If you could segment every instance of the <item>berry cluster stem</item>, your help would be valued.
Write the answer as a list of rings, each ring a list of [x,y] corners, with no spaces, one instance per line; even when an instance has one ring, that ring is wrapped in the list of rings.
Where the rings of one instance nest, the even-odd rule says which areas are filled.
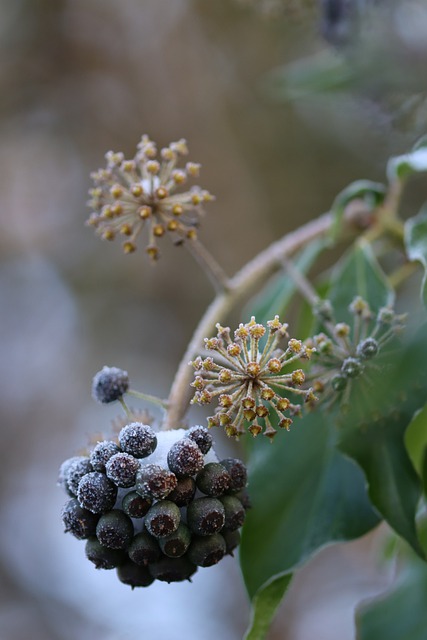
[[[307,244],[317,238],[328,235],[333,221],[332,213],[327,213],[314,220],[287,234],[261,252],[250,261],[227,282],[227,287],[220,291],[212,302],[199,322],[180,363],[172,385],[167,404],[168,408],[162,426],[163,430],[180,428],[184,416],[188,408],[192,392],[190,385],[193,375],[193,371],[189,364],[203,343],[203,338],[212,332],[217,322],[222,322],[233,307],[244,298],[261,283],[266,281],[270,276],[283,267],[283,261]],[[352,201],[345,210],[344,216],[343,231],[352,234],[358,231],[361,227],[366,226],[367,218],[373,214],[372,209],[367,208],[366,204],[360,201]]]

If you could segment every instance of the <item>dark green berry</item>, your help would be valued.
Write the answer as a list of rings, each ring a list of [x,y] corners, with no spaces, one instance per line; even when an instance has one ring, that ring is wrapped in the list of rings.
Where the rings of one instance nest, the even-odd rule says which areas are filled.
[[[127,549],[131,543],[134,533],[133,524],[131,520],[126,514],[119,510],[115,509],[101,516],[96,527],[96,535],[100,543],[104,546],[111,549]]]
[[[237,497],[232,495],[222,496],[220,500],[224,507],[225,513],[225,522],[224,527],[230,530],[234,530],[238,529],[243,525],[245,518],[245,510],[241,502]]]
[[[360,375],[363,370],[363,366],[360,360],[352,357],[349,357],[344,360],[342,364],[341,371],[343,375],[349,378],[354,378]]]
[[[358,344],[357,349],[357,355],[363,359],[369,359],[377,355],[379,348],[378,342],[373,338],[367,338]]]
[[[80,481],[85,475],[89,473],[93,470],[92,466],[88,457],[81,457],[76,460],[69,466],[67,474],[67,486],[69,491],[73,496],[77,495],[78,486]]]
[[[333,390],[338,392],[342,391],[346,388],[348,381],[346,377],[342,375],[339,374],[335,374],[331,379],[331,385],[333,389]]]
[[[148,511],[152,504],[152,501],[153,500],[141,497],[136,491],[132,491],[125,495],[122,501],[122,508],[124,512],[127,515],[132,518],[140,518],[144,516]]]
[[[81,507],[76,499],[74,498],[64,505],[61,515],[63,523],[65,527],[65,532],[71,532],[77,539],[86,539],[95,535],[97,523],[99,519],[99,516]]]
[[[85,549],[86,557],[94,564],[97,569],[114,569],[128,560],[127,555],[124,551],[112,549],[103,546],[96,537],[92,537],[87,540]]]
[[[189,580],[192,575],[197,571],[197,567],[185,556],[178,558],[170,558],[164,555],[159,561],[149,565],[150,572],[153,578],[170,583],[173,582],[179,582],[185,580]]]
[[[140,466],[136,479],[136,490],[143,498],[160,499],[164,498],[177,486],[177,479],[174,474],[158,465],[152,464]]]
[[[132,587],[133,590],[136,587],[146,587],[153,583],[154,579],[150,573],[147,567],[136,564],[129,560],[125,564],[121,565],[117,568],[117,576],[121,582]]]
[[[198,498],[191,502],[187,509],[187,523],[190,529],[196,534],[202,536],[206,536],[211,535],[220,531],[224,525],[225,521],[225,512],[224,507],[218,498],[204,497]]]
[[[230,486],[230,491],[239,491],[245,487],[247,483],[247,471],[246,467],[243,462],[239,459],[233,458],[227,458],[220,461],[220,463],[227,471],[231,479]]]
[[[153,453],[157,446],[157,438],[155,433],[151,427],[138,422],[134,422],[123,427],[119,434],[119,442],[123,451],[137,458],[143,458],[148,456]]]
[[[186,436],[192,440],[196,443],[200,450],[204,455],[208,453],[212,446],[213,442],[213,438],[211,434],[208,429],[202,426],[194,426],[187,431]]]
[[[223,558],[226,553],[226,544],[222,535],[218,533],[209,536],[199,537],[194,537],[191,543],[188,553],[189,560],[198,566],[207,567],[215,565]]]
[[[94,513],[103,513],[112,509],[115,503],[117,495],[117,487],[103,474],[99,472],[90,472],[81,479],[78,487],[77,496],[80,506]]]
[[[160,539],[159,542],[160,547],[164,554],[169,557],[180,557],[185,554],[191,542],[191,533],[187,526],[181,522],[177,530],[173,533]]]
[[[139,469],[139,463],[137,459],[127,453],[120,452],[112,456],[106,463],[106,476],[115,483],[118,487],[127,488],[131,487],[135,485],[137,472]]]
[[[246,511],[252,507],[252,505],[250,497],[248,492],[245,488],[235,494],[236,496],[242,504],[242,505],[245,510]]]
[[[180,523],[181,515],[179,508],[175,503],[167,500],[163,500],[154,504],[147,513],[145,519],[145,525],[149,533],[157,538],[162,538],[176,531]]]
[[[188,438],[183,438],[173,445],[168,453],[167,460],[170,470],[179,478],[189,476],[193,476],[199,472],[204,466],[204,458],[202,453],[196,443],[192,440]]]
[[[226,546],[226,554],[233,556],[233,552],[237,547],[239,545],[241,536],[239,530],[230,531],[225,528],[223,528],[220,535],[224,538]]]
[[[127,372],[116,367],[112,367],[104,366],[102,370],[96,373],[92,382],[92,396],[97,402],[105,404],[116,401],[122,397],[129,387],[129,378]]]
[[[196,484],[194,479],[190,476],[186,477],[178,480],[176,488],[168,495],[168,499],[174,502],[180,507],[187,506],[193,499],[195,494],[196,488]]]
[[[196,478],[196,484],[199,490],[203,493],[210,496],[215,497],[222,495],[231,487],[231,477],[223,465],[219,463],[212,462],[205,465],[201,471],[198,474]]]
[[[145,565],[157,561],[161,556],[161,551],[157,540],[147,532],[144,531],[135,535],[128,549],[128,555],[133,562],[139,565]]]
[[[97,443],[90,455],[90,461],[92,465],[94,471],[105,472],[105,466],[109,459],[115,454],[120,452],[120,448],[115,442],[111,441],[103,441]]]

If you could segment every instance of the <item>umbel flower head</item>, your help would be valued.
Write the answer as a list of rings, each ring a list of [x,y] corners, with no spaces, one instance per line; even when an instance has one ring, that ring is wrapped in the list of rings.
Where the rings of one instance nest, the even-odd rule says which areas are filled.
[[[200,216],[203,211],[203,204],[213,199],[210,193],[196,185],[188,190],[182,190],[188,179],[198,177],[200,165],[189,161],[181,169],[177,166],[181,158],[189,153],[184,138],[162,149],[159,154],[155,144],[147,135],[143,135],[133,159],[126,160],[123,154],[110,151],[106,153],[107,167],[91,174],[95,186],[89,191],[91,197],[88,204],[93,211],[86,223],[96,228],[96,233],[106,240],[114,240],[117,235],[124,237],[123,249],[126,254],[136,251],[136,240],[145,227],[148,232],[148,241],[146,250],[151,259],[155,260],[160,256],[156,241],[166,234],[170,234],[177,245],[196,237]]]
[[[86,542],[86,557],[99,569],[117,569],[118,580],[132,587],[147,587],[156,580],[171,582],[189,580],[199,567],[209,567],[219,562],[227,554],[232,554],[240,539],[239,529],[243,524],[248,503],[245,490],[247,479],[246,467],[239,459],[229,458],[219,461],[212,447],[212,437],[206,428],[197,425],[188,430],[162,431],[156,434],[149,425],[135,422],[122,427],[117,440],[101,440],[87,455],[71,458],[60,465],[59,484],[70,496],[61,513],[65,531]]]
[[[352,325],[335,321],[333,309],[328,301],[320,301],[314,311],[324,325],[325,331],[306,341],[307,347],[314,348],[313,367],[308,377],[312,382],[315,391],[322,394],[322,399],[332,404],[338,399],[345,405],[349,402],[353,380],[362,379],[369,383],[371,374],[381,370],[381,357],[384,353],[384,347],[396,336],[403,332],[406,315],[397,315],[391,307],[382,307],[375,315],[365,300],[358,295],[348,307],[353,319]]]
[[[272,440],[277,431],[272,425],[270,419],[273,415],[277,417],[279,427],[289,430],[292,420],[285,412],[292,415],[300,413],[300,405],[293,404],[287,395],[300,395],[306,400],[314,400],[313,391],[300,388],[305,380],[304,371],[292,368],[297,360],[310,358],[312,348],[293,338],[289,339],[285,350],[278,348],[279,341],[289,337],[287,331],[288,325],[280,322],[277,315],[273,320],[267,322],[267,329],[252,317],[250,323],[240,324],[234,333],[234,340],[231,339],[230,328],[217,325],[217,338],[205,339],[205,347],[214,354],[205,358],[197,357],[193,364],[195,371],[195,378],[192,384],[196,391],[191,403],[207,404],[217,398],[218,404],[214,415],[209,417],[208,426],[223,426],[229,437],[238,437],[245,432],[245,426],[254,437],[261,433],[264,425],[264,435]],[[260,350],[260,341],[268,331],[265,347]]]

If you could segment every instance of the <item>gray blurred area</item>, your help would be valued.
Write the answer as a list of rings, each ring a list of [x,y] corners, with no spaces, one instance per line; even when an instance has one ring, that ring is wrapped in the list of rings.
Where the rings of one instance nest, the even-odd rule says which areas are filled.
[[[83,449],[93,434],[107,434],[119,409],[96,406],[89,395],[91,378],[105,363],[129,370],[133,387],[166,397],[178,362],[198,320],[213,294],[209,283],[183,248],[174,248],[166,237],[161,242],[162,260],[153,268],[142,251],[124,257],[118,243],[101,243],[84,224],[90,171],[104,165],[103,155],[110,148],[132,158],[141,133],[148,133],[160,146],[183,137],[189,141],[190,159],[203,163],[200,184],[217,196],[203,221],[200,237],[230,274],[283,233],[327,210],[336,193],[356,178],[382,179],[385,159],[413,142],[413,130],[396,131],[386,122],[364,117],[364,95],[353,94],[349,111],[333,116],[333,96],[300,103],[275,101],[265,90],[265,75],[277,67],[330,47],[320,36],[318,5],[308,2],[307,10],[267,14],[253,3],[224,0],[3,0],[0,4],[0,216],[0,397],[1,407],[0,486],[0,640],[68,640],[134,640],[145,637],[167,640],[238,640],[247,625],[249,610],[236,559],[228,558],[216,567],[198,571],[192,584],[156,585],[132,592],[117,581],[113,572],[98,572],[84,559],[84,543],[63,534],[59,513],[66,498],[55,485],[60,462]],[[370,540],[321,555],[302,574],[271,632],[271,640],[352,639],[352,611],[357,600],[383,586],[389,579],[373,566]],[[222,454],[240,450],[220,437],[217,446]],[[203,414],[193,410],[192,420],[203,419]]]

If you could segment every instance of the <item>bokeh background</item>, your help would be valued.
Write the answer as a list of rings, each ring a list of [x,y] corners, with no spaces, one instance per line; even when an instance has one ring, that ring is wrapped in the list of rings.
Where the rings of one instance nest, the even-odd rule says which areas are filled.
[[[275,238],[328,209],[335,195],[355,178],[383,179],[385,162],[390,154],[405,152],[424,128],[427,10],[424,2],[406,2],[362,25],[361,32],[349,46],[355,18],[347,9],[334,23],[325,9],[327,2],[216,0],[6,0],[0,1],[0,352],[0,640],[67,640],[72,639],[135,640],[143,636],[164,640],[212,639],[238,640],[247,625],[249,610],[236,559],[228,558],[215,567],[197,572],[193,584],[159,585],[133,592],[118,582],[112,572],[97,572],[84,558],[84,543],[63,535],[59,513],[65,498],[55,484],[60,462],[84,448],[93,433],[107,433],[118,410],[96,406],[90,396],[90,379],[105,363],[129,370],[134,388],[166,397],[174,371],[201,313],[212,298],[210,285],[186,252],[163,239],[161,260],[153,269],[142,251],[125,257],[116,243],[101,243],[84,225],[90,171],[103,165],[106,150],[121,150],[130,158],[142,133],[148,133],[160,146],[185,136],[190,146],[190,159],[203,163],[201,185],[216,195],[199,235],[230,275]],[[378,533],[354,544],[334,546],[321,552],[300,574],[270,633],[271,640],[353,639],[352,619],[355,602],[385,587],[390,572],[374,564]],[[315,84],[297,69],[313,69],[325,54],[333,63],[346,60],[357,72],[343,85],[330,91],[330,67],[313,73],[322,80]],[[284,66],[295,70],[291,75],[300,94],[273,86],[271,71]],[[217,447],[221,453],[242,452],[219,437]],[[367,33],[368,48],[356,44]],[[369,38],[376,28],[386,38]],[[194,411],[193,420],[204,417]]]

